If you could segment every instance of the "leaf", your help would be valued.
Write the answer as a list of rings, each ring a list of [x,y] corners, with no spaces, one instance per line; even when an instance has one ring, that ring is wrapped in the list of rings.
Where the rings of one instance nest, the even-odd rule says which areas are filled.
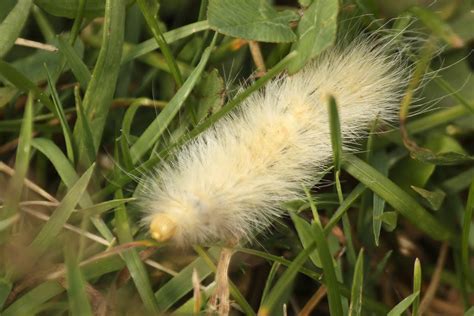
[[[301,217],[297,215],[292,211],[289,213],[294,224],[300,241],[304,249],[310,247],[314,242],[314,237],[311,225]],[[322,266],[321,261],[317,252],[313,251],[309,256],[311,260],[316,267],[321,268]]]
[[[30,156],[33,128],[33,100],[34,96],[33,93],[29,93],[25,109],[16,152],[15,167],[15,173],[10,180],[5,197],[4,206],[0,214],[0,220],[4,220],[10,218],[17,213],[19,204],[23,190],[24,181],[29,167]]]
[[[408,194],[390,180],[381,174],[369,165],[353,155],[344,155],[343,163],[343,167],[346,171],[368,187],[391,205],[398,212],[405,217],[414,225],[427,234],[432,238],[436,240],[445,240],[453,238],[453,232],[434,218]]]
[[[305,11],[297,27],[298,40],[294,43],[292,47],[298,54],[297,58],[289,65],[288,69],[290,74],[296,72],[300,69],[311,59],[318,55],[333,44],[336,38],[337,22],[337,18],[339,7],[338,0],[319,0],[313,2]]]
[[[379,216],[379,218],[384,225],[385,230],[389,231],[390,232],[394,230],[397,226],[398,217],[398,213],[396,212],[385,212]]]
[[[0,87],[0,109],[9,103],[14,96],[15,96],[18,91],[16,88],[6,86],[8,87]]]
[[[201,21],[189,24],[179,28],[170,31],[163,34],[164,38],[167,43],[171,43],[179,40],[198,32],[210,29],[207,19],[206,21]],[[155,50],[159,48],[158,44],[154,38],[151,38],[131,48],[124,53],[122,57],[121,63],[122,65],[130,61]]]
[[[409,10],[420,19],[433,33],[442,39],[453,48],[459,48],[464,46],[464,42],[461,37],[458,36],[447,23],[442,20],[437,14],[427,9],[418,6],[414,6]]]
[[[82,89],[86,89],[91,78],[91,74],[88,68],[74,49],[66,40],[64,40],[62,36],[58,36],[57,39],[58,41],[59,51],[63,56],[66,60],[74,75],[81,85]]]
[[[77,12],[79,8],[80,0],[35,0],[35,4],[44,10],[48,13],[55,16],[71,18],[72,19],[76,17]],[[91,18],[104,15],[105,1],[103,0],[87,0],[84,10],[84,17]]]
[[[116,67],[120,62],[121,58],[124,34],[125,16],[125,1],[120,1],[106,0],[105,13],[104,30],[101,47],[97,61],[84,97],[83,106],[91,126],[95,126],[92,130],[94,143],[96,152],[98,150],[107,117],[115,89],[120,67]],[[78,161],[84,165],[88,165],[88,156],[85,148],[82,142],[77,144],[79,151]],[[75,140],[82,139],[84,132],[81,125],[76,123],[74,134]]]
[[[429,191],[419,187],[413,186],[411,186],[412,189],[425,199],[431,209],[435,210],[439,210],[446,196],[446,194],[442,191],[441,190]]]
[[[379,240],[382,223],[382,216],[384,212],[385,204],[385,200],[380,197],[376,194],[373,194],[373,204],[372,219],[374,239],[377,247],[379,244]],[[389,165],[388,164],[389,158],[385,151],[379,151],[372,157],[371,161],[374,167],[379,171],[385,176],[389,175],[388,174]]]
[[[18,0],[18,1],[14,8],[10,12],[0,25],[0,58],[4,57],[9,50],[14,45],[15,41],[19,36],[23,27],[26,22],[33,0]]]
[[[298,16],[295,12],[287,10],[278,12],[265,0],[242,0],[238,1],[232,0],[210,0],[207,14],[210,27],[220,33],[231,36],[245,39],[266,42],[293,42],[297,38],[290,26],[290,22],[298,20]]]
[[[470,156],[463,154],[455,152],[448,152],[440,153],[436,154],[430,151],[422,150],[417,151],[412,151],[411,155],[413,158],[423,162],[432,164],[437,165],[447,166],[454,165],[469,163],[474,161],[474,156]]]
[[[12,283],[8,280],[4,278],[0,278],[0,310],[2,310],[4,304],[7,299],[9,294],[10,294],[12,287]]]
[[[68,300],[70,308],[70,315],[77,316],[88,315],[92,315],[92,312],[90,304],[88,300],[87,295],[85,288],[85,282],[77,261],[77,258],[74,256],[73,249],[65,246],[65,262],[67,270],[67,283]]]
[[[413,302],[419,294],[419,292],[417,292],[410,295],[403,300],[392,309],[387,315],[388,316],[398,316],[402,315],[403,312],[408,309]]]
[[[143,263],[136,249],[130,249],[123,252],[122,255],[140,296],[148,312],[154,314],[159,314],[159,309],[158,304],[151,287],[150,279]],[[130,227],[126,207],[122,204],[116,208],[115,217],[117,233],[119,241],[122,244],[132,242],[133,238]],[[116,199],[123,199],[122,191],[118,189],[115,195]]]
[[[414,265],[413,287],[413,293],[420,293],[421,291],[422,276],[420,260],[416,257]],[[418,312],[420,300],[420,296],[417,296],[413,302],[412,311],[412,315],[414,316],[418,316]]]
[[[209,58],[211,51],[215,44],[216,36],[214,38],[210,46],[205,51],[199,63],[188,78],[183,85],[156,118],[141,135],[131,148],[130,152],[133,162],[135,163],[154,145],[178,112],[184,102],[191,92],[200,77]]]
[[[76,206],[86,189],[93,172],[95,164],[91,164],[93,165],[82,175],[68,192],[59,205],[54,211],[50,218],[42,228],[29,246],[29,251],[33,251],[38,255],[42,254],[51,244],[55,239],[74,210]]]
[[[348,314],[350,316],[360,316],[362,309],[362,303],[364,280],[363,272],[364,270],[364,252],[362,248],[358,255],[354,270],[354,274],[352,284],[351,297],[351,301]]]
[[[474,273],[471,267],[470,268],[471,257],[469,254],[469,240],[470,232],[474,210],[474,178],[473,178],[469,189],[468,198],[466,203],[466,207],[464,212],[462,228],[461,243],[461,254],[462,266],[465,278],[474,286]]]

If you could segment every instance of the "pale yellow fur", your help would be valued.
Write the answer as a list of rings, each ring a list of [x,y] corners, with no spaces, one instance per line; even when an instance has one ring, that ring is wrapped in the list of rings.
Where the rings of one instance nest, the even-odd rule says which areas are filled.
[[[252,95],[237,109],[174,154],[171,162],[160,166],[154,175],[146,181],[143,206],[148,215],[145,220],[149,223],[160,214],[172,220],[177,225],[171,239],[180,245],[223,241],[249,240],[259,231],[269,226],[274,218],[282,215],[281,203],[302,197],[302,185],[314,185],[317,177],[331,161],[332,153],[327,108],[327,97],[332,94],[337,101],[345,150],[351,150],[354,143],[366,133],[369,125],[376,117],[391,121],[395,116],[402,89],[409,75],[398,53],[389,48],[387,43],[370,40],[359,40],[347,47],[331,49],[293,76],[284,75],[272,81],[261,91]]]

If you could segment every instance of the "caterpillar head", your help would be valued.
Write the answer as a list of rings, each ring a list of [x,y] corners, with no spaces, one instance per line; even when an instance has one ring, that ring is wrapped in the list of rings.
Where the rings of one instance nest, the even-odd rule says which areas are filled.
[[[149,231],[152,238],[159,242],[164,242],[170,240],[174,236],[176,232],[177,224],[171,217],[165,214],[155,214],[150,222]]]

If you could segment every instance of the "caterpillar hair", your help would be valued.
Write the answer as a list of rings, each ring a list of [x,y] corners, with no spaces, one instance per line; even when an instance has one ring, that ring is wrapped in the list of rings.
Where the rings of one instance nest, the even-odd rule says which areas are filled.
[[[222,241],[249,240],[256,234],[269,226],[275,218],[283,215],[282,203],[289,200],[301,198],[303,185],[312,186],[331,160],[332,154],[327,103],[330,95],[335,97],[339,110],[341,130],[345,150],[354,150],[354,144],[366,134],[370,123],[375,119],[392,121],[396,118],[398,105],[410,74],[409,67],[402,56],[389,41],[372,38],[359,39],[344,47],[337,47],[330,49],[293,76],[283,75],[267,84],[265,88],[249,97],[239,107],[173,154],[169,162],[162,164],[151,176],[147,177],[142,194],[142,208],[148,213],[144,220],[150,231],[151,236],[158,241],[170,240],[181,246]]]

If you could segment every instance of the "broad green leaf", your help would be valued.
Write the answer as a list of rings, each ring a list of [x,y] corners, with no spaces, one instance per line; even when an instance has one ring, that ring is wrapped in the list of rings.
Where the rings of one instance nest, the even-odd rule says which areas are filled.
[[[400,316],[408,309],[419,294],[419,292],[417,292],[410,295],[404,299],[393,308],[387,315],[388,316]]]
[[[291,42],[296,40],[296,36],[290,26],[291,22],[298,20],[298,13],[287,10],[279,12],[274,9],[266,0],[242,0],[238,1],[232,0],[210,0],[207,14],[210,27],[218,32],[231,36],[251,40],[266,42]]]
[[[372,167],[353,155],[345,155],[343,161],[343,167],[346,171],[368,187],[391,205],[397,211],[403,216],[407,218],[414,225],[427,234],[432,238],[436,240],[445,240],[453,238],[453,234],[451,230],[439,222],[421,206],[408,194],[390,180],[382,175]]]
[[[216,39],[216,35],[214,38],[210,46],[205,51],[199,63],[183,85],[173,97],[168,104],[142,134],[131,148],[131,154],[132,160],[135,164],[154,145],[178,112],[182,105],[193,89],[201,75],[208,60]]]
[[[70,315],[77,316],[88,315],[92,315],[92,311],[87,295],[85,288],[85,281],[81,271],[78,264],[76,255],[73,253],[73,249],[69,247],[65,246],[65,262],[67,270],[67,283],[68,300],[70,308]]]
[[[19,36],[23,27],[26,22],[33,0],[18,0],[18,1],[14,8],[10,12],[6,18],[0,23],[0,58],[4,57],[9,50],[14,45],[15,41]]]
[[[310,60],[318,55],[333,44],[336,38],[337,22],[337,17],[339,8],[339,4],[338,0],[319,0],[313,2],[305,11],[297,27],[298,40],[294,43],[292,48],[299,53],[297,57],[289,66],[288,69],[290,73],[294,73],[300,69]]]
[[[362,302],[364,283],[364,274],[363,276],[364,268],[364,253],[363,249],[361,249],[357,258],[355,266],[353,279],[352,283],[351,298],[351,302],[349,307],[349,311],[348,316],[360,316],[362,311]]]
[[[76,206],[86,189],[93,172],[95,164],[92,165],[77,181],[71,188],[58,206],[54,211],[50,218],[42,228],[28,248],[28,251],[33,251],[39,255],[43,253],[51,245],[74,210]]]

